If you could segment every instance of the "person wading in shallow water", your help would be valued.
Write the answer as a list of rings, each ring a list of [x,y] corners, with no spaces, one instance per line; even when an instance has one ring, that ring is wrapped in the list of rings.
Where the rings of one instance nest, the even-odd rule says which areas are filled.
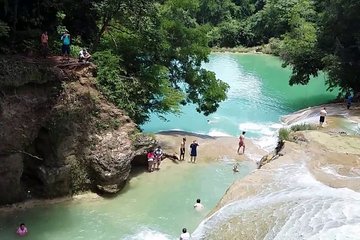
[[[182,229],[182,234],[180,236],[180,240],[190,240],[191,238],[190,233],[186,231],[188,230],[185,228]]]
[[[239,154],[240,154],[240,150],[242,146],[243,148],[243,153],[242,151],[243,155],[245,151],[245,136],[246,132],[244,131],[243,131],[239,138],[239,146],[237,152]]]
[[[18,228],[16,232],[18,236],[22,237],[27,235],[28,231],[24,223],[21,223]]]
[[[180,146],[180,154],[179,158],[180,162],[182,159],[182,161],[186,159],[184,159],[185,157],[185,150],[186,138],[183,138],[181,143]]]
[[[196,163],[194,162],[196,162],[197,152],[197,148],[199,145],[196,141],[195,139],[192,144],[190,146],[191,151],[190,152],[190,162]]]

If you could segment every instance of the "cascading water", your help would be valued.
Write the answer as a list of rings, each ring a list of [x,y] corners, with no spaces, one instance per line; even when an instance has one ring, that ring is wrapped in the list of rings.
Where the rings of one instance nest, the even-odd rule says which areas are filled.
[[[313,239],[335,240],[349,239],[353,240],[360,239],[360,193],[345,188],[341,189],[332,188],[321,183],[313,178],[302,159],[298,159],[299,163],[286,165],[277,169],[269,170],[274,177],[272,181],[262,187],[262,190],[256,196],[233,202],[223,207],[202,222],[193,235],[193,239],[239,239],[290,240]],[[232,232],[237,235],[232,235]]]

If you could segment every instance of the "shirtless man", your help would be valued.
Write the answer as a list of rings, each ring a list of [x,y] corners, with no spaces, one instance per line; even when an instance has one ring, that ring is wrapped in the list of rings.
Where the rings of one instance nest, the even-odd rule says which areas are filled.
[[[239,138],[239,146],[237,152],[239,154],[240,154],[240,150],[242,146],[243,148],[243,153],[242,151],[243,155],[245,151],[245,136],[246,132],[244,131],[243,131]]]
[[[320,126],[323,127],[325,120],[325,118],[327,114],[326,108],[324,107],[320,112],[320,118],[319,123],[320,121]]]
[[[186,138],[183,138],[181,143],[180,146],[180,154],[179,159],[181,162],[181,160],[183,161],[185,157],[185,150]]]

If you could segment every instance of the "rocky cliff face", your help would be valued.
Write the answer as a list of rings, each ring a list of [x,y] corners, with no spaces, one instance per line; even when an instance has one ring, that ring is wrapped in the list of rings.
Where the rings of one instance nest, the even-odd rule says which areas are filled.
[[[143,155],[145,150],[155,144],[153,139],[138,133],[137,126],[120,110],[104,99],[95,87],[95,79],[96,69],[94,65],[88,64],[61,64],[55,59],[42,62],[34,62],[30,60],[17,58],[0,58],[0,114],[0,193],[0,204],[13,203],[31,197],[39,197],[50,198],[69,195],[75,192],[90,189],[107,193],[115,193],[121,190],[129,176],[132,159],[139,155]]]

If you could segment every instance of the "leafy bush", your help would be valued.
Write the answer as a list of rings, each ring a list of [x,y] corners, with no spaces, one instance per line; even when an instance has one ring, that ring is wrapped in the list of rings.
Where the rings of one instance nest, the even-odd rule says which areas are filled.
[[[311,124],[307,124],[303,123],[304,124],[299,124],[291,126],[291,131],[295,132],[298,131],[313,130],[315,130],[317,127],[316,126]]]
[[[279,137],[278,135],[279,140],[284,141],[282,140],[289,141],[290,139],[290,133],[291,131],[289,129],[285,128],[281,128],[279,131]]]

